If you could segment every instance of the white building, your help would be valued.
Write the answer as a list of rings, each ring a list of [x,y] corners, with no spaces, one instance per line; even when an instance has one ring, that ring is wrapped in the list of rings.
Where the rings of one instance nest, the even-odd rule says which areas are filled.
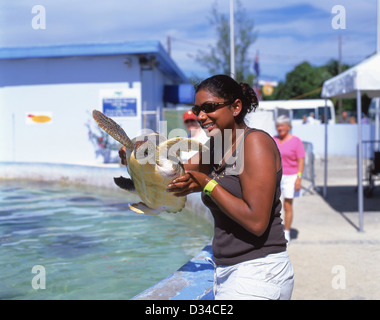
[[[91,123],[94,132],[99,133],[91,115],[92,109],[97,109],[109,115],[122,126],[132,139],[144,128],[157,129],[157,117],[164,105],[164,89],[166,85],[188,84],[187,79],[157,40],[135,42],[66,45],[35,47],[0,48],[0,161],[5,162],[93,163],[103,161],[103,157],[96,157],[97,145],[93,145],[90,140],[86,123]]]

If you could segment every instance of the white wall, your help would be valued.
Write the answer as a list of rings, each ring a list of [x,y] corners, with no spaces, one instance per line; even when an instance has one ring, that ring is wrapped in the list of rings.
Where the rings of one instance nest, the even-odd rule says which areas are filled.
[[[328,154],[331,155],[356,157],[358,140],[358,126],[355,124],[328,124]],[[322,124],[307,124],[294,125],[291,132],[303,141],[312,143],[313,145],[314,154],[320,156],[324,156],[325,148],[325,126]],[[249,126],[264,130],[272,136],[276,134],[275,125],[273,119],[273,114],[266,112],[252,112],[246,116],[245,121]],[[362,136],[363,140],[375,140],[375,129],[374,125],[364,124],[362,126]]]
[[[71,84],[38,85],[6,87],[0,88],[0,161],[71,163],[93,163],[104,161],[101,157],[95,158],[95,150],[88,138],[88,131],[85,124],[89,119],[95,124],[91,115],[93,109],[101,110],[99,92],[104,89],[127,90],[131,87],[128,83],[104,83],[78,84]],[[134,137],[141,128],[141,111],[137,117],[125,118],[120,122],[129,136]],[[34,112],[51,112],[53,119],[50,123],[26,124],[26,114]],[[137,109],[141,110],[141,93],[137,101]]]
[[[53,58],[14,59],[0,60],[0,161],[71,163],[98,163],[103,161],[102,157],[96,158],[94,147],[88,139],[88,132],[85,123],[91,118],[91,113],[94,108],[102,110],[100,99],[100,91],[108,89],[116,91],[133,91],[132,95],[137,96],[137,117],[115,118],[131,138],[136,137],[141,131],[143,122],[141,113],[142,105],[148,110],[154,110],[158,107],[163,107],[163,89],[165,84],[171,84],[172,80],[168,78],[156,67],[149,71],[141,71],[138,55],[106,55],[104,56],[84,56]],[[43,124],[26,124],[26,113],[32,112],[48,112],[52,114],[52,122]],[[145,124],[156,130],[156,116],[151,114]],[[132,90],[128,85],[132,83],[139,85]]]
[[[357,153],[358,135],[358,125],[354,124],[337,124],[333,125],[328,125],[328,154],[330,155],[349,156],[356,157]],[[299,137],[304,141],[313,143],[314,154],[322,156],[324,155],[324,145],[325,129],[324,125],[320,125],[304,125],[294,126],[292,130],[293,134]],[[375,132],[374,125],[366,124],[362,124],[362,140],[374,140]]]

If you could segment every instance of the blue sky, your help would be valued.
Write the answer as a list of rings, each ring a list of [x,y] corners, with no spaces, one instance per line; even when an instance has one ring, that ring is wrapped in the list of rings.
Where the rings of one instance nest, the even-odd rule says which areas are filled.
[[[55,0],[0,0],[0,47],[19,46],[52,45],[66,43],[111,42],[141,40],[160,40],[166,47],[166,39],[169,34],[172,38],[172,57],[188,77],[194,74],[203,77],[208,75],[206,70],[195,62],[190,56],[196,54],[197,50],[208,47],[216,41],[215,32],[207,22],[214,0]],[[270,0],[266,1],[250,0],[240,0],[247,11],[247,15],[253,19],[258,33],[258,40],[248,49],[252,61],[257,50],[260,54],[260,66],[263,79],[282,80],[299,62],[308,61],[315,65],[320,65],[338,56],[338,35],[343,35],[343,63],[355,64],[376,51],[376,0],[357,1],[353,0],[341,0],[337,1],[327,0]],[[346,30],[334,30],[330,22],[335,15],[331,13],[332,7],[337,4],[343,5],[346,10]],[[43,5],[46,10],[46,30],[34,30],[31,25],[33,15],[31,11],[35,4]],[[228,15],[229,9],[229,0],[217,0],[219,11]]]

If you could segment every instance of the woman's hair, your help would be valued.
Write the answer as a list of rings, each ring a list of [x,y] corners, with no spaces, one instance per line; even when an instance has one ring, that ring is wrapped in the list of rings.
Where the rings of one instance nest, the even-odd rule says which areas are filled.
[[[255,92],[249,84],[245,83],[238,83],[233,79],[226,75],[216,75],[206,79],[199,84],[195,88],[195,92],[203,90],[207,91],[216,97],[223,98],[227,101],[232,103],[239,99],[242,101],[242,109],[238,116],[235,118],[237,123],[242,123],[247,113],[248,113],[254,110],[258,107],[258,99]]]
[[[284,115],[282,115],[278,117],[275,122],[276,125],[285,124],[287,124],[290,128],[292,127],[290,118]]]

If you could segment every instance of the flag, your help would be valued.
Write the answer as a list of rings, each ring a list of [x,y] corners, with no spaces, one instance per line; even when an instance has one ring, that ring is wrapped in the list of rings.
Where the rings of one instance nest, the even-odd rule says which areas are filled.
[[[254,86],[254,91],[255,91],[257,96],[259,100],[262,100],[261,92],[259,84],[260,67],[259,64],[259,54],[257,50],[254,62],[254,70],[256,74]]]
[[[254,90],[259,101],[262,101],[262,97],[260,87],[254,87],[253,90]]]
[[[257,50],[254,62],[254,70],[256,74],[257,79],[258,78],[260,74],[259,58],[259,55]]]

